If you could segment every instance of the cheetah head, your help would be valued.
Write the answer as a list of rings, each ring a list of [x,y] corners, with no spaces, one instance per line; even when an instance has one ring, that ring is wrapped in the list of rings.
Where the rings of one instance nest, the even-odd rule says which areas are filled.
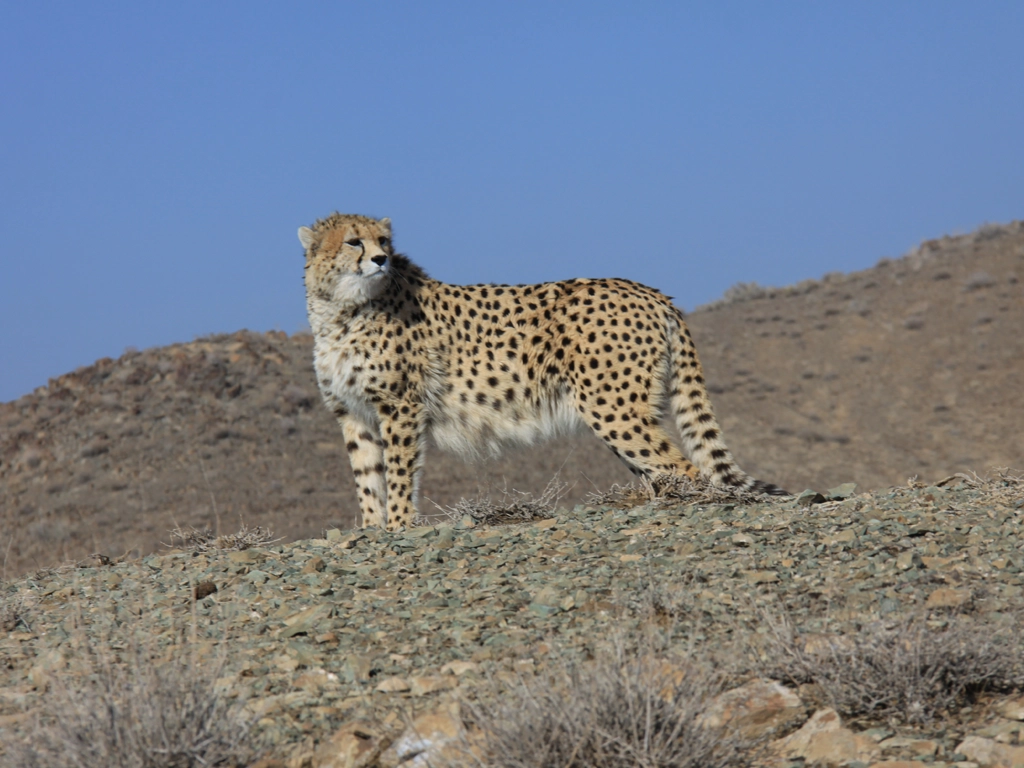
[[[328,302],[335,308],[358,307],[378,297],[384,290],[389,282],[392,263],[391,224],[388,218],[378,220],[363,216],[334,214],[317,222],[312,228],[300,227],[297,234],[306,252],[305,277],[307,296]]]

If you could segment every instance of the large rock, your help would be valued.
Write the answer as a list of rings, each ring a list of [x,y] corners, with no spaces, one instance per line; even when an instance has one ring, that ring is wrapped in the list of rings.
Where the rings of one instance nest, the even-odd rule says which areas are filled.
[[[758,739],[797,724],[806,719],[805,705],[796,693],[775,681],[764,679],[757,679],[718,695],[714,700],[702,719],[702,723],[713,728],[727,727],[747,739]]]
[[[1024,746],[1016,746],[1000,743],[992,739],[976,736],[968,736],[956,747],[956,751],[965,755],[971,760],[986,768],[1019,768],[1024,766]]]
[[[832,709],[822,709],[817,712],[796,732],[772,743],[772,749],[782,757],[793,758],[802,758],[809,764],[817,763],[832,766],[840,766],[852,761],[871,762],[881,754],[877,744],[868,737],[843,727],[838,714]]]
[[[402,733],[380,757],[379,764],[382,768],[396,768],[400,765],[404,768],[436,768],[456,761],[458,757],[463,756],[468,740],[456,706],[420,716]]]
[[[314,768],[364,768],[375,763],[390,743],[389,733],[379,726],[364,720],[357,720],[346,724],[339,729],[325,742],[316,751],[313,761]]]

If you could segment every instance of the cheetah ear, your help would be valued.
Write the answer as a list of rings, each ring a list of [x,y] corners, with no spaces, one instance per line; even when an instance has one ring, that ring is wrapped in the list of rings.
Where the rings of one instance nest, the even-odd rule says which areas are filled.
[[[379,224],[386,228],[390,233],[391,229],[391,219],[386,217],[379,220]]]
[[[314,232],[309,228],[304,226],[298,227],[298,238],[303,247],[308,250],[314,246],[316,242],[316,237]]]

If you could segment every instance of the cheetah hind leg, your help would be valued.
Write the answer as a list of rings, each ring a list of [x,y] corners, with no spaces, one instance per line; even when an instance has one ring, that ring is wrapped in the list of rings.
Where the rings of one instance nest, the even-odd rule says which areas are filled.
[[[597,434],[634,475],[649,479],[657,492],[669,479],[685,476],[696,481],[700,475],[698,468],[688,460],[671,440],[667,432],[652,419],[633,418],[630,422],[634,425],[624,430],[594,430]]]

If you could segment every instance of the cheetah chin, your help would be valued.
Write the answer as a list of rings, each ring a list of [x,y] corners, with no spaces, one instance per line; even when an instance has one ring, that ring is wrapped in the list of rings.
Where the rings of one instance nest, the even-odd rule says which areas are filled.
[[[393,247],[390,220],[335,213],[297,231],[305,252],[305,280],[309,321],[315,337],[314,366],[324,402],[340,422],[358,490],[363,525],[398,529],[413,523],[427,434],[440,446],[468,457],[497,453],[509,445],[528,445],[558,434],[590,429],[637,475],[653,479],[675,476],[704,477],[718,485],[775,495],[789,495],[777,486],[751,478],[738,467],[723,440],[706,389],[699,359],[681,311],[657,290],[623,279],[578,279],[534,285],[450,285],[434,280]],[[664,415],[672,416],[682,437],[682,452],[660,425]]]

